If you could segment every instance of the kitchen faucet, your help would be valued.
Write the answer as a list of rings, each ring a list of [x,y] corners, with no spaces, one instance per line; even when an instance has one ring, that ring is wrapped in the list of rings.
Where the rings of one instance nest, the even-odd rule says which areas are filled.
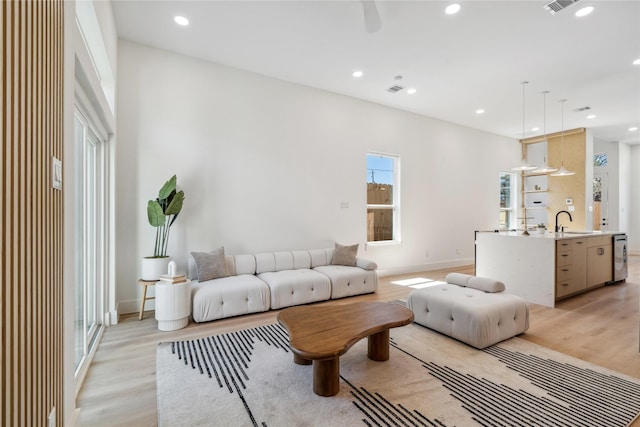
[[[565,210],[561,210],[556,214],[555,223],[555,231],[556,233],[560,231],[560,229],[558,225],[558,218],[559,214],[564,213],[566,213],[569,217],[569,218],[572,223],[572,218],[570,213],[569,212]]]

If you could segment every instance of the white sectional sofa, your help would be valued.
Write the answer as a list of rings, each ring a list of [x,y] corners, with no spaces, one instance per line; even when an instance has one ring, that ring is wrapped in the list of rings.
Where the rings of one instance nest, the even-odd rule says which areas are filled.
[[[273,252],[244,255],[224,256],[227,271],[210,280],[198,280],[198,267],[192,259],[189,265],[189,276],[192,280],[192,316],[195,322],[204,322],[229,317],[333,299],[375,292],[378,287],[377,265],[373,262],[356,257],[352,265],[333,265],[339,257],[334,258],[335,248],[323,249]]]

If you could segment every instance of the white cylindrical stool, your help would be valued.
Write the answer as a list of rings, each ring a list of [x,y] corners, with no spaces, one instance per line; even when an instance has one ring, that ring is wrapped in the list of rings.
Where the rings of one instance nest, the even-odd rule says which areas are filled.
[[[164,283],[161,281],[156,283],[155,317],[158,322],[158,329],[164,331],[171,331],[183,328],[188,325],[191,312],[190,280],[186,282],[178,284]]]

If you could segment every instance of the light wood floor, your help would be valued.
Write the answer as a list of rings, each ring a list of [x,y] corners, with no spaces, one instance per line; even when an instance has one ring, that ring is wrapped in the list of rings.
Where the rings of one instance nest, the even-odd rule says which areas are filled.
[[[82,426],[156,426],[156,398],[155,367],[156,347],[159,342],[200,337],[276,322],[277,311],[244,316],[201,324],[192,323],[182,330],[171,332],[159,332],[153,312],[148,311],[142,321],[137,321],[137,314],[124,316],[118,325],[107,328],[78,397],[77,406],[81,409],[80,418]],[[624,283],[604,287],[561,302],[553,309],[530,304],[530,329],[519,337],[555,350],[640,379],[639,327],[640,323],[640,256],[631,256],[629,264],[629,279]],[[422,277],[438,280],[444,278],[451,271],[473,274],[473,266],[455,269],[431,271],[418,274],[382,278],[377,294],[354,297],[320,304],[343,304],[360,300],[376,300],[387,301],[406,298],[411,288],[389,283],[400,278]],[[640,420],[632,425],[640,427]]]

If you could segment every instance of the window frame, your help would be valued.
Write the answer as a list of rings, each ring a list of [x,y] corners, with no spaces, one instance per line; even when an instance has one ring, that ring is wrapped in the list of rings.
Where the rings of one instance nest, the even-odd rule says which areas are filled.
[[[392,197],[392,204],[369,204],[367,199],[366,210],[367,214],[370,209],[387,209],[392,211],[392,240],[387,240],[369,241],[368,232],[366,245],[374,246],[378,245],[401,244],[401,217],[400,213],[401,209],[400,196],[401,192],[400,175],[400,155],[396,154],[371,151],[367,151],[365,159],[368,160],[369,156],[382,157],[391,159],[393,163],[392,184],[393,188]],[[366,164],[367,177],[365,183],[369,183],[368,173],[369,169]],[[367,185],[364,190],[367,191]],[[366,222],[368,223],[368,217]]]
[[[502,230],[510,230],[517,229],[517,205],[518,183],[518,173],[502,171],[499,174],[499,213],[498,228]],[[510,206],[504,208],[501,206],[502,184],[502,177],[506,175],[510,177],[510,185],[509,189],[510,199]],[[502,225],[500,218],[503,212],[510,212],[509,219],[505,229]]]

